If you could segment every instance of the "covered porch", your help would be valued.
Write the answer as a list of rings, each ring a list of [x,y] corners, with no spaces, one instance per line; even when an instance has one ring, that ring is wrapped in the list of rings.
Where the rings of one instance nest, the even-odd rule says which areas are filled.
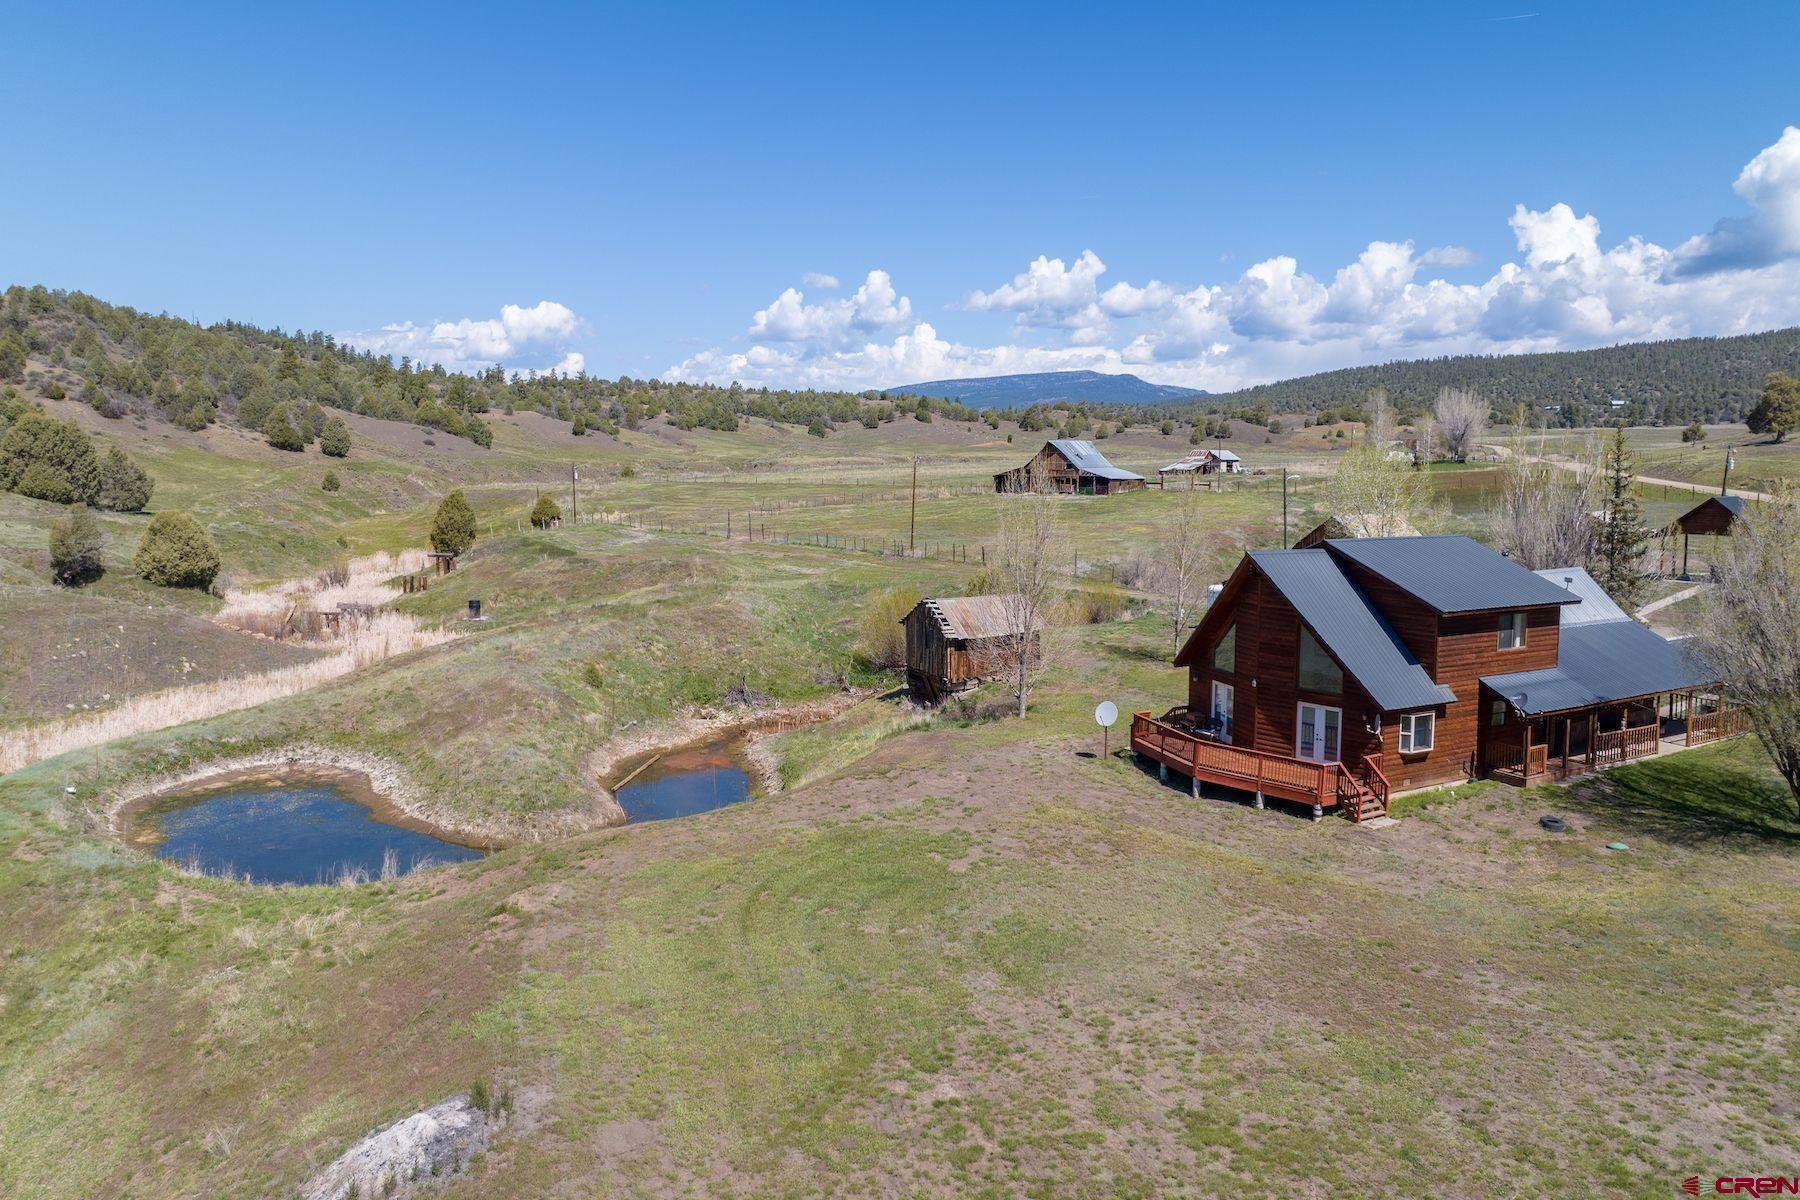
[[[1171,770],[1188,778],[1191,793],[1196,796],[1203,781],[1253,794],[1256,807],[1263,807],[1267,796],[1311,806],[1314,819],[1318,820],[1326,809],[1337,809],[1356,823],[1386,815],[1390,788],[1377,760],[1365,757],[1354,769],[1339,761],[1318,762],[1231,745],[1219,739],[1207,719],[1180,705],[1156,719],[1148,710],[1133,713],[1131,748],[1139,762],[1154,762],[1165,783]]]
[[[1481,773],[1520,787],[1577,777],[1620,764],[1672,752],[1745,733],[1750,725],[1742,706],[1730,703],[1722,687],[1653,694],[1557,712],[1528,713],[1510,699],[1489,697],[1490,703],[1506,704],[1505,721],[1489,722],[1482,733]]]

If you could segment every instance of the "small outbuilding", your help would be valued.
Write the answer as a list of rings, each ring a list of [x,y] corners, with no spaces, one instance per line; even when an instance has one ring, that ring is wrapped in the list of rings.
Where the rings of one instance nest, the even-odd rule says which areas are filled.
[[[1105,495],[1143,488],[1146,482],[1143,476],[1116,467],[1087,440],[1071,439],[1052,439],[1025,465],[994,475],[996,493],[1018,493],[1032,490],[1034,475],[1041,471],[1054,491],[1061,494],[1086,495]]]
[[[1737,520],[1743,515],[1745,502],[1740,496],[1719,495],[1708,497],[1673,521],[1669,530],[1682,534],[1682,573],[1684,577],[1688,574],[1689,540],[1693,535],[1730,536]]]
[[[1005,670],[1007,651],[1020,630],[1011,596],[999,595],[922,599],[904,618],[907,682],[915,698],[935,704]]]
[[[1220,474],[1243,474],[1245,469],[1240,457],[1228,450],[1206,448],[1193,451],[1182,458],[1159,469],[1158,473],[1165,483],[1169,477],[1187,477],[1191,483],[1193,477]]]

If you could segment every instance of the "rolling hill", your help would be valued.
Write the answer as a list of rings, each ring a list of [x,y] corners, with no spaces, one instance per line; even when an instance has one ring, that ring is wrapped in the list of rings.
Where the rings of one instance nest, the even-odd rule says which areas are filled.
[[[1202,407],[1217,410],[1264,409],[1273,412],[1310,412],[1362,401],[1370,392],[1383,387],[1400,410],[1423,410],[1446,387],[1471,388],[1503,414],[1520,402],[1536,409],[1552,408],[1551,422],[1574,426],[1620,417],[1633,425],[1736,421],[1756,405],[1766,372],[1800,370],[1800,327],[1746,335],[1636,343],[1588,350],[1501,356],[1456,356],[1341,369],[1210,396]],[[1614,410],[1612,400],[1626,402]]]
[[[1207,395],[1196,389],[1150,383],[1130,374],[1109,374],[1083,370],[930,381],[886,389],[885,395],[916,395],[955,400],[977,409],[1013,410],[1040,403],[1070,403],[1155,404],[1168,403]]]

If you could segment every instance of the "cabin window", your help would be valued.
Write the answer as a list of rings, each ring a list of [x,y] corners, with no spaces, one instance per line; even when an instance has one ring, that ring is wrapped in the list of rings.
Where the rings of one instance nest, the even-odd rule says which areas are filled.
[[[1317,642],[1309,630],[1304,627],[1300,629],[1298,686],[1301,690],[1332,694],[1341,694],[1343,685],[1342,672],[1336,664]]]
[[[1210,715],[1216,732],[1221,741],[1230,743],[1234,710],[1234,688],[1230,685],[1216,680],[1211,683],[1211,706]]]
[[[1399,731],[1399,750],[1402,754],[1427,752],[1433,749],[1435,729],[1435,713],[1410,713],[1401,715]]]
[[[1236,634],[1235,624],[1232,624],[1225,632],[1218,642],[1213,653],[1212,664],[1214,669],[1228,673],[1235,673],[1235,656]]]
[[[1498,646],[1500,650],[1506,650],[1524,647],[1525,642],[1526,628],[1526,614],[1522,612],[1511,612],[1500,615]]]
[[[1507,716],[1507,703],[1504,699],[1492,701],[1490,723],[1492,727],[1499,727],[1505,725]]]

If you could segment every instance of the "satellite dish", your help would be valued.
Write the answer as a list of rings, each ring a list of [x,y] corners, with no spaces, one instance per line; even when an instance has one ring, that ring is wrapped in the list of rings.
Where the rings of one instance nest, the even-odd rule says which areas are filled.
[[[1112,701],[1103,701],[1095,709],[1094,716],[1097,723],[1104,728],[1109,728],[1116,723],[1118,716],[1118,709]]]

